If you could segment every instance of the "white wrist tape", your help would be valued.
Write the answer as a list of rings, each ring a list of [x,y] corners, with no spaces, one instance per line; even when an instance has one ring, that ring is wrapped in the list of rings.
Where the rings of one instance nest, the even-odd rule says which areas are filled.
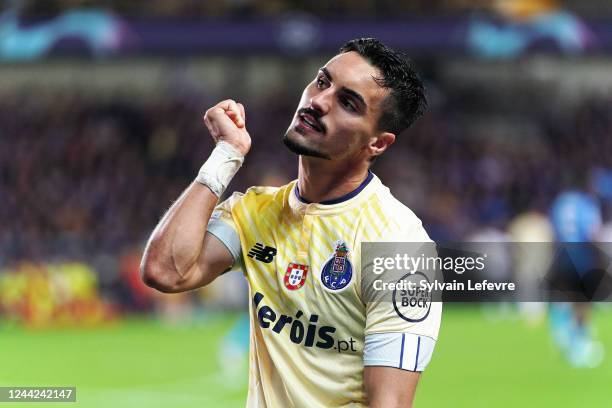
[[[219,197],[221,196],[244,161],[244,157],[233,146],[226,142],[219,141],[207,161],[202,165],[196,178],[196,181],[207,186]]]

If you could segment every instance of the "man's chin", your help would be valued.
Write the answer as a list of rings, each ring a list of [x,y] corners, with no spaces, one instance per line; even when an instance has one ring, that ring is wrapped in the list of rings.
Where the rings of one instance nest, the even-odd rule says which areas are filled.
[[[292,152],[298,155],[319,158],[331,160],[330,156],[318,150],[308,147],[296,140],[296,136],[291,134],[294,130],[289,130],[283,137],[283,142],[288,149]]]

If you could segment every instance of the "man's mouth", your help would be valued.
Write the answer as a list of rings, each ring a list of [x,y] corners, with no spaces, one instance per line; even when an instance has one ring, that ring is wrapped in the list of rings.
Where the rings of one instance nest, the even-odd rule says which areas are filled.
[[[316,132],[324,133],[324,128],[322,124],[312,115],[308,113],[300,113],[299,115],[300,123],[301,125],[310,129]]]

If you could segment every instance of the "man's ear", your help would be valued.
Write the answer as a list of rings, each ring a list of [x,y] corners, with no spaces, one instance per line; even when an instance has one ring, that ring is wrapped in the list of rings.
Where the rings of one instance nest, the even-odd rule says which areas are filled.
[[[368,146],[368,149],[371,157],[376,157],[380,155],[385,151],[395,142],[396,136],[395,134],[388,132],[380,132],[376,137],[372,137]]]

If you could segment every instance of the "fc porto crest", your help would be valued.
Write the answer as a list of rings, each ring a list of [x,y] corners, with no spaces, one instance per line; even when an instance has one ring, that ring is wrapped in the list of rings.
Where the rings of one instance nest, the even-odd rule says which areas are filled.
[[[295,263],[291,262],[293,263],[289,263],[288,267],[284,276],[284,283],[286,288],[290,290],[296,290],[301,288],[305,284],[308,271],[308,266]]]
[[[346,287],[350,283],[353,273],[353,268],[348,256],[349,249],[343,241],[336,241],[334,253],[325,263],[321,272],[321,283],[328,289],[334,291],[340,290]]]

